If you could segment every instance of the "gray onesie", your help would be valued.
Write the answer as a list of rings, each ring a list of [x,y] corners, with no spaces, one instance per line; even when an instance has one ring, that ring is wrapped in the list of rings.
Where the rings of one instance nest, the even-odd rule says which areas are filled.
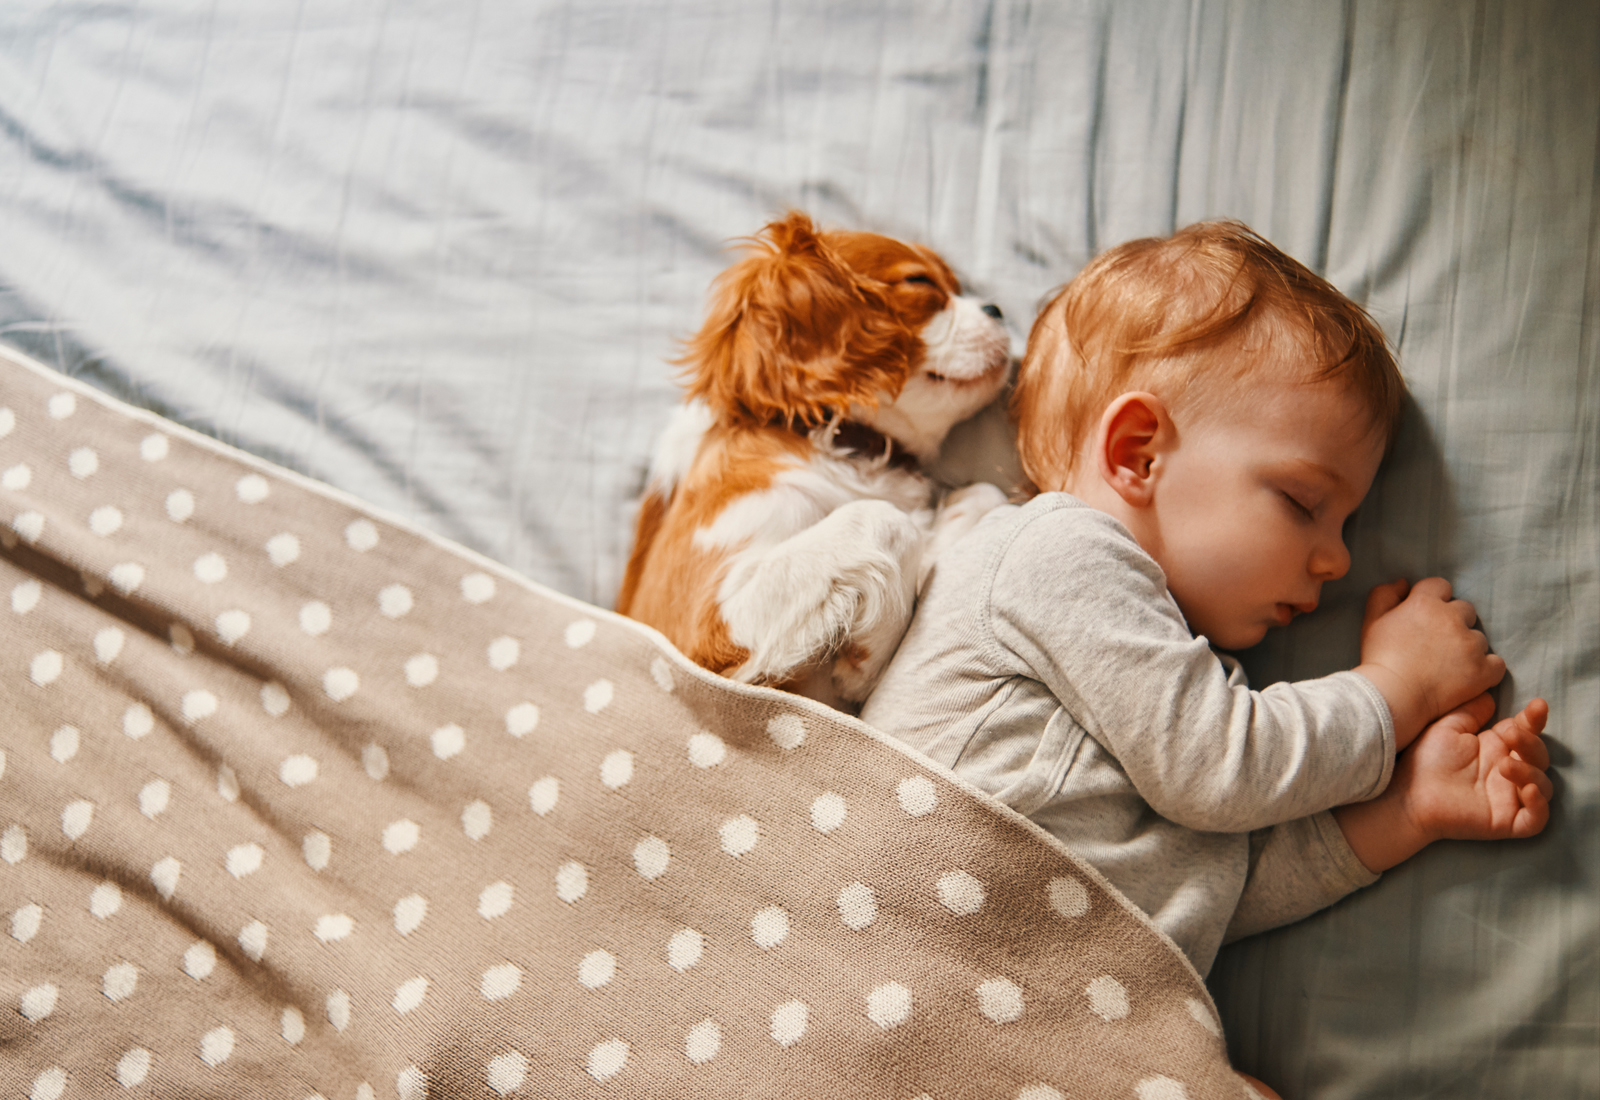
[[[1204,975],[1223,941],[1299,919],[1376,880],[1351,851],[1328,808],[1376,796],[1390,781],[1395,739],[1386,702],[1366,678],[1352,671],[1252,692],[1238,666],[1190,632],[1160,569],[1117,520],[1065,494],[1053,493],[995,511],[937,562],[908,633],[861,717],[908,743],[1041,825],[1100,871],[1175,940]]]

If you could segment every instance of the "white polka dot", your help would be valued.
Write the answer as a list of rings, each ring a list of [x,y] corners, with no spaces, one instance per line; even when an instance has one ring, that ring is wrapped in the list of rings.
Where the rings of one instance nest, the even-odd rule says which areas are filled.
[[[376,547],[379,541],[379,533],[375,525],[366,519],[358,519],[348,524],[344,531],[345,542],[353,550],[364,553]]]
[[[291,703],[290,697],[285,687],[276,681],[265,683],[260,690],[259,697],[264,711],[272,717],[280,717],[288,711]]]
[[[768,906],[758,911],[751,920],[751,936],[756,945],[764,950],[770,949],[782,943],[789,935],[790,923],[788,914],[779,906]]]
[[[98,599],[105,592],[105,582],[98,577],[87,571],[80,571],[79,575],[85,595],[92,600]]]
[[[11,596],[11,607],[13,612],[17,614],[26,614],[34,609],[39,602],[42,595],[42,586],[38,580],[29,579],[18,584],[13,588]]]
[[[490,1060],[486,1065],[485,1074],[486,1083],[493,1091],[502,1096],[508,1095],[522,1086],[527,1076],[530,1061],[518,1051],[509,1051]]]
[[[1023,1088],[1017,1095],[1016,1100],[1067,1100],[1066,1096],[1058,1090],[1045,1084],[1035,1084]]]
[[[399,1014],[407,1014],[420,1006],[425,998],[429,983],[426,978],[418,976],[410,979],[397,988],[392,1001],[392,1007]]]
[[[428,904],[427,899],[418,894],[413,894],[399,900],[395,905],[393,911],[393,923],[396,931],[403,936],[415,931],[423,922],[427,914]]]
[[[80,746],[80,732],[74,727],[67,725],[61,727],[54,732],[50,740],[50,755],[58,763],[66,764],[78,753]]]
[[[68,457],[68,466],[72,476],[80,480],[90,477],[99,470],[99,461],[97,453],[90,447],[80,447],[72,451]]]
[[[420,841],[420,827],[414,820],[402,819],[391,823],[384,828],[382,841],[383,847],[392,854],[398,855],[413,850]]]
[[[65,1070],[56,1065],[41,1072],[34,1078],[27,1100],[60,1100],[65,1090],[68,1080],[68,1076]]]
[[[459,755],[464,750],[465,742],[464,730],[459,726],[452,723],[434,730],[430,737],[431,748],[438,759],[447,760]]]
[[[614,686],[610,680],[600,679],[587,686],[584,691],[584,708],[588,713],[597,714],[612,701],[614,694]]]
[[[184,656],[192,655],[195,648],[195,639],[193,634],[186,625],[178,622],[174,622],[169,625],[168,635],[171,648],[178,654]]]
[[[562,864],[556,872],[555,879],[557,896],[564,902],[571,904],[581,899],[586,893],[589,885],[587,869],[580,863],[572,860]]]
[[[18,492],[26,490],[31,483],[32,472],[30,467],[25,464],[17,464],[6,469],[0,476],[0,486],[9,491]]]
[[[215,552],[208,552],[194,561],[193,568],[193,575],[204,584],[218,584],[228,576],[228,569],[225,559],[219,554]]]
[[[108,664],[120,654],[125,642],[125,634],[121,629],[114,627],[106,627],[96,633],[93,640],[93,647],[98,661],[103,664]]]
[[[480,892],[478,908],[479,915],[486,919],[496,919],[510,910],[514,897],[514,887],[505,881],[498,881],[487,886]]]
[[[934,809],[937,803],[936,789],[931,781],[925,777],[917,776],[902,780],[897,786],[897,799],[902,809],[908,814],[914,817],[923,817]]]
[[[141,1085],[147,1078],[153,1063],[153,1056],[148,1049],[136,1047],[125,1052],[119,1060],[116,1067],[116,1081],[127,1090]]]
[[[169,902],[174,895],[181,876],[182,868],[180,861],[173,857],[169,856],[158,861],[153,865],[150,876],[152,883],[161,897]]]
[[[75,841],[84,835],[92,822],[94,811],[94,804],[86,800],[75,800],[63,809],[60,820],[61,830],[68,839]]]
[[[629,1054],[629,1045],[621,1039],[611,1039],[596,1045],[589,1053],[586,1065],[587,1072],[597,1081],[604,1082],[615,1076],[625,1067]]]
[[[269,559],[274,566],[281,568],[294,563],[301,555],[301,548],[298,538],[292,533],[284,532],[273,536],[265,543],[265,549]]]
[[[483,839],[492,829],[492,811],[488,804],[478,799],[468,804],[464,809],[461,816],[461,822],[464,834],[470,839],[476,841]]]
[[[56,650],[45,650],[34,656],[30,663],[30,678],[35,685],[44,686],[54,682],[62,673],[64,666],[63,655]]]
[[[331,859],[332,849],[331,839],[324,832],[314,831],[306,834],[302,842],[302,851],[303,857],[308,866],[315,871],[322,871],[328,866]]]
[[[437,679],[439,668],[437,658],[430,654],[423,653],[414,656],[405,661],[404,672],[407,683],[414,687],[424,687],[430,685]]]
[[[880,1027],[886,1030],[902,1024],[910,1017],[912,1006],[911,990],[899,982],[888,982],[876,987],[868,994],[866,1008],[867,1017]]]
[[[260,845],[252,842],[235,846],[228,851],[225,864],[227,870],[235,879],[241,879],[259,870],[264,862],[265,851]]]
[[[733,857],[741,857],[753,849],[759,840],[760,834],[759,824],[747,815],[742,815],[725,821],[718,827],[722,851]]]
[[[837,909],[844,924],[851,929],[859,931],[871,925],[879,914],[875,897],[872,889],[859,881],[843,887],[837,899]]]
[[[1167,1076],[1156,1076],[1139,1081],[1135,1086],[1134,1090],[1137,1100],[1188,1100],[1188,1095],[1182,1083]]]
[[[363,768],[369,778],[375,781],[382,781],[388,775],[390,768],[390,760],[385,748],[372,742],[362,749],[362,762]]]
[[[13,824],[0,833],[0,857],[5,863],[13,865],[19,863],[26,857],[28,846],[25,830],[19,825]]]
[[[218,767],[217,778],[217,792],[226,802],[233,803],[237,801],[241,793],[241,789],[237,775],[231,766],[223,764]]]
[[[481,995],[487,1000],[493,1001],[505,999],[511,996],[519,989],[522,978],[522,970],[511,962],[489,968],[483,975],[480,984]]]
[[[341,702],[353,695],[359,689],[359,677],[354,670],[344,667],[336,667],[325,671],[323,678],[324,692],[335,702]]]
[[[58,1000],[59,988],[52,984],[41,984],[28,989],[20,996],[19,1009],[22,1016],[31,1022],[37,1022],[46,1018],[53,1012]]]
[[[793,1000],[779,1006],[772,1012],[769,1023],[769,1032],[773,1041],[785,1048],[792,1046],[803,1037],[808,1027],[809,1019],[809,1010],[806,1004],[798,1000]]]
[[[213,971],[217,961],[216,951],[212,944],[203,940],[198,940],[185,951],[183,958],[183,966],[185,973],[195,980],[205,980]]]
[[[48,401],[47,408],[49,416],[53,419],[65,419],[73,415],[76,409],[76,398],[72,393],[66,392],[55,393]]]
[[[625,750],[614,750],[604,758],[600,769],[601,781],[606,787],[615,790],[620,788],[631,780],[634,770],[634,755]]]
[[[115,883],[108,881],[99,884],[91,891],[89,905],[90,913],[98,919],[107,919],[117,913],[122,903],[122,891]]]
[[[570,648],[577,649],[589,643],[595,635],[597,627],[595,622],[588,619],[580,619],[571,623],[565,628],[564,635],[565,644]]]
[[[251,616],[243,610],[235,609],[222,612],[215,618],[215,627],[218,638],[226,645],[232,646],[247,634],[251,626]]]
[[[401,1071],[395,1082],[399,1100],[427,1100],[428,1084],[426,1076],[419,1067],[412,1065]]]
[[[847,806],[842,797],[832,792],[825,792],[812,802],[810,810],[811,821],[815,829],[824,834],[830,833],[842,825],[847,815]]]
[[[315,781],[319,773],[319,762],[308,755],[296,754],[285,759],[280,766],[279,775],[281,781],[290,788],[303,786]]]
[[[412,592],[402,584],[392,584],[381,589],[378,595],[378,604],[380,612],[386,617],[396,619],[405,616],[415,606]]]
[[[669,664],[664,658],[658,657],[651,662],[650,671],[653,681],[665,692],[671,693],[675,687],[675,681]]]
[[[937,881],[937,888],[941,904],[952,913],[959,916],[967,916],[977,913],[985,903],[986,893],[981,883],[969,873],[958,870],[942,874]]]
[[[797,748],[805,741],[806,731],[804,724],[799,716],[791,713],[774,716],[767,724],[767,733],[771,740],[783,750],[792,750]]]
[[[1131,1011],[1127,990],[1121,983],[1111,976],[1101,976],[1090,982],[1085,991],[1089,998],[1092,1011],[1108,1023],[1127,1017]]]
[[[1186,1007],[1189,1014],[1205,1030],[1217,1038],[1222,1038],[1222,1029],[1211,1009],[1197,999],[1191,997],[1186,1000]]]
[[[136,990],[138,978],[138,969],[132,963],[122,962],[113,965],[106,970],[102,978],[102,995],[115,1004],[131,996]]]
[[[123,526],[124,518],[120,510],[110,504],[95,508],[90,514],[88,522],[89,528],[92,533],[101,537],[108,537],[116,533]]]
[[[325,1000],[326,1014],[329,1023],[337,1032],[343,1032],[349,1025],[351,1018],[351,1001],[348,993],[341,989],[336,989],[329,994]]]
[[[186,722],[193,724],[216,713],[218,706],[218,698],[208,690],[198,689],[186,693],[182,698],[181,711]]]
[[[496,590],[496,584],[493,578],[483,572],[475,572],[463,576],[460,583],[460,588],[463,598],[472,604],[482,604],[493,598]]]
[[[233,1052],[236,1040],[233,1031],[225,1026],[220,1026],[205,1033],[201,1040],[199,1057],[207,1065],[214,1068],[225,1062]]]
[[[1076,879],[1065,877],[1051,878],[1047,888],[1049,902],[1053,910],[1062,917],[1075,918],[1085,915],[1089,909],[1089,895],[1084,885]]]
[[[638,842],[633,851],[633,861],[638,874],[648,880],[659,878],[667,870],[670,860],[670,849],[665,841],[655,836],[648,836]]]
[[[36,936],[42,924],[43,908],[37,904],[31,903],[18,908],[12,915],[10,925],[10,935],[19,943],[26,944]]]
[[[13,410],[8,407],[0,407],[0,437],[8,436],[14,428],[16,422]]]
[[[141,439],[140,448],[140,455],[143,460],[149,462],[156,462],[165,459],[168,455],[170,450],[168,437],[159,433],[153,433]]]
[[[270,934],[268,927],[260,920],[254,920],[242,927],[236,939],[242,952],[253,961],[259,962],[264,955]]]
[[[698,1024],[687,1033],[685,1044],[685,1053],[688,1060],[697,1065],[706,1063],[713,1059],[720,1050],[722,1039],[721,1027],[713,1019],[707,1019]]]
[[[559,799],[560,787],[559,781],[554,776],[545,776],[535,782],[529,789],[530,808],[539,816],[545,816],[555,807]]]
[[[609,983],[615,974],[617,966],[617,958],[609,952],[602,949],[597,949],[586,954],[580,961],[578,969],[578,979],[581,984],[590,989],[597,989]]]
[[[487,649],[487,659],[491,668],[497,671],[504,671],[516,664],[520,656],[521,649],[519,640],[509,636],[502,636],[491,642]]]
[[[522,702],[510,708],[505,714],[505,726],[508,733],[515,737],[522,737],[536,729],[540,718],[539,708],[531,702]]]
[[[19,514],[13,519],[11,526],[13,531],[23,540],[31,544],[35,542],[42,536],[46,523],[44,516],[40,512],[30,510]]]
[[[675,971],[682,972],[691,968],[699,962],[704,950],[705,938],[699,931],[689,928],[684,928],[673,934],[668,941],[667,959],[669,964]]]
[[[328,632],[332,624],[332,611],[326,603],[319,601],[310,601],[303,605],[299,612],[299,624],[302,631],[309,636],[320,636]]]
[[[1013,1022],[1021,1017],[1024,1011],[1024,998],[1020,986],[1006,978],[996,978],[980,984],[976,990],[980,1012],[994,1023],[1001,1024]]]
[[[141,814],[152,820],[167,809],[170,802],[171,788],[166,780],[156,779],[144,784],[139,793],[138,800]]]
[[[702,731],[691,736],[688,742],[688,754],[691,764],[702,769],[714,767],[723,762],[727,753],[726,746],[722,739],[707,731]]]
[[[243,503],[250,504],[259,503],[267,498],[270,492],[270,486],[265,478],[257,474],[249,474],[239,479],[235,485],[235,493],[238,500]]]
[[[280,1018],[280,1034],[284,1041],[291,1045],[296,1045],[303,1040],[306,1033],[305,1017],[298,1008],[290,1006],[283,1009]]]
[[[133,703],[123,713],[122,726],[124,734],[131,739],[138,740],[150,733],[154,727],[154,715],[149,707],[142,703]]]
[[[180,524],[186,522],[194,513],[196,504],[194,496],[189,490],[180,488],[173,491],[165,498],[165,510],[170,520]]]

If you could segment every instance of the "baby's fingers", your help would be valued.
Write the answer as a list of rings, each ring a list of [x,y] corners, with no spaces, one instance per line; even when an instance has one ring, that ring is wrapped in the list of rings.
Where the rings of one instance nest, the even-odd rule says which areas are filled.
[[[1523,807],[1517,811],[1512,823],[1511,836],[1515,838],[1524,838],[1533,836],[1542,831],[1549,819],[1548,797],[1535,786],[1529,784],[1518,791]]]
[[[1538,791],[1543,801],[1547,801],[1553,794],[1553,785],[1547,774],[1542,770],[1522,760],[1510,758],[1501,761],[1497,766],[1498,773],[1511,783],[1519,793],[1525,792],[1531,788]]]
[[[1544,728],[1548,715],[1548,705],[1541,699],[1535,699],[1516,716],[1496,724],[1492,732],[1500,738],[1507,749],[1522,760],[1542,770],[1549,767],[1549,752],[1539,732]]]

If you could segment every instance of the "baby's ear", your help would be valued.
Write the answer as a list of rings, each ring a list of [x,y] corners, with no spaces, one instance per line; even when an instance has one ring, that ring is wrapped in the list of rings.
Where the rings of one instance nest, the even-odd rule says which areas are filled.
[[[916,337],[897,324],[878,285],[849,269],[805,214],[794,212],[767,225],[746,256],[716,279],[706,322],[688,343],[681,359],[690,396],[705,400],[721,419],[758,425],[778,421],[816,425],[853,402],[875,404],[878,391],[899,392]]]
[[[1164,403],[1153,394],[1142,392],[1122,394],[1112,402],[1102,416],[1095,440],[1095,459],[1100,476],[1125,502],[1134,507],[1146,507],[1152,499],[1159,470],[1157,460],[1171,439],[1172,425]]]

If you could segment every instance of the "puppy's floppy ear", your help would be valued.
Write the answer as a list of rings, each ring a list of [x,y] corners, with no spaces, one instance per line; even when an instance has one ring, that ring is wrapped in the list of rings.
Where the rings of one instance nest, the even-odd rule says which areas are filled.
[[[880,284],[851,270],[804,213],[792,212],[767,226],[751,243],[750,253],[715,280],[707,319],[681,355],[689,395],[707,402],[721,420],[747,424],[788,423],[818,425],[853,402],[875,407],[879,393],[897,394],[922,354],[921,339],[892,312]]]

